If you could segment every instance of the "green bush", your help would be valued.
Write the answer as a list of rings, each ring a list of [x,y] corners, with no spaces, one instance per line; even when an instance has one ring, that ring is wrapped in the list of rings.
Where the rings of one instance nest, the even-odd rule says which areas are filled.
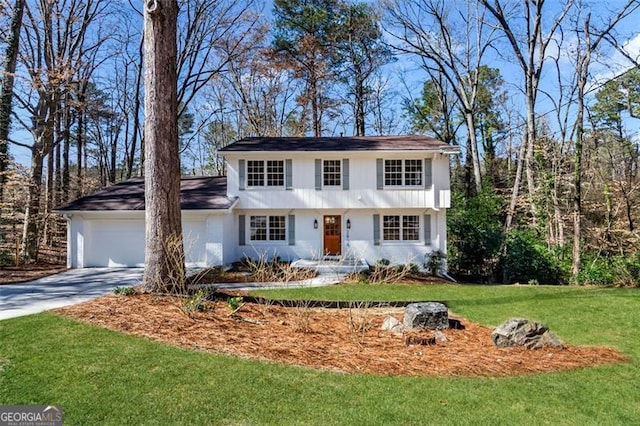
[[[449,271],[454,274],[475,281],[491,281],[494,276],[500,250],[503,240],[503,201],[495,194],[489,191],[484,191],[478,195],[468,199],[457,193],[453,194],[452,208],[448,214],[448,236],[449,250],[447,255]]]
[[[640,286],[640,256],[637,252],[630,255],[604,256],[587,256],[583,259],[580,271],[575,280],[577,284],[581,285],[604,286],[617,286],[636,287]]]
[[[205,312],[208,308],[208,302],[207,304],[209,294],[207,290],[201,288],[199,289],[183,303],[183,310],[188,316],[196,312]]]
[[[136,294],[136,290],[135,288],[130,286],[124,287],[118,287],[120,286],[116,287],[112,290],[114,294],[118,295],[129,296]]]
[[[567,275],[558,255],[548,248],[546,244],[530,232],[524,231],[514,231],[507,236],[505,251],[500,257],[498,270],[502,275],[502,283],[522,283],[561,284],[565,283]]]

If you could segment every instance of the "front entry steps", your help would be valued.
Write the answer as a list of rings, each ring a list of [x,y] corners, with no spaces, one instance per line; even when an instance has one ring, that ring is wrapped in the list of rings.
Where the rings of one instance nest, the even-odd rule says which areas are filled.
[[[291,263],[291,268],[301,268],[314,270],[320,274],[328,274],[326,273],[339,274],[356,273],[368,270],[370,265],[363,259],[345,258],[335,256],[326,256],[318,260],[300,259]]]

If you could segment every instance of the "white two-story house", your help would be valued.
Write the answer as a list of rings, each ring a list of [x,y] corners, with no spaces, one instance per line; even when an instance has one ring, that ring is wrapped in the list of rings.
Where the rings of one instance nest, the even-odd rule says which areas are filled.
[[[388,136],[390,137],[250,138],[242,139],[222,149],[227,169],[227,177],[199,177],[183,178],[181,191],[186,260],[188,266],[212,266],[232,263],[245,257],[279,257],[284,260],[315,259],[326,257],[364,259],[371,265],[382,258],[394,263],[423,264],[434,250],[446,253],[446,209],[450,207],[449,155],[457,153],[457,149],[435,139],[423,136]],[[56,209],[68,219],[68,267],[111,266],[142,266],[144,262],[144,180],[139,178],[120,183]]]

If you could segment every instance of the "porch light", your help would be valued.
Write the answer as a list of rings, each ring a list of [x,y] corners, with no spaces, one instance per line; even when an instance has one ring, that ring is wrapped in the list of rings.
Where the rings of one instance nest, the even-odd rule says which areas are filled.
[[[314,229],[318,229],[318,220],[316,219],[314,219],[314,221],[313,225]]]
[[[347,229],[351,229],[351,223],[350,219],[347,219],[346,224]]]

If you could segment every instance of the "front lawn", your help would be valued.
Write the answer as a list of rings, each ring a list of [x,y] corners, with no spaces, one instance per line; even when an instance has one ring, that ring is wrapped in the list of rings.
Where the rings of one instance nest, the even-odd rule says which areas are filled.
[[[9,320],[0,321],[0,404],[59,404],[64,407],[66,424],[444,424],[636,424],[640,422],[640,390],[637,383],[640,376],[640,301],[637,289],[590,289],[569,287],[459,286],[386,286],[352,285],[262,293],[284,298],[311,297],[319,299],[384,300],[441,300],[447,302],[452,312],[483,324],[495,325],[512,316],[522,316],[548,323],[557,334],[571,344],[595,344],[615,347],[632,357],[629,363],[559,373],[509,378],[421,378],[387,377],[333,373],[248,360],[177,348],[84,324],[54,314],[42,314]]]

